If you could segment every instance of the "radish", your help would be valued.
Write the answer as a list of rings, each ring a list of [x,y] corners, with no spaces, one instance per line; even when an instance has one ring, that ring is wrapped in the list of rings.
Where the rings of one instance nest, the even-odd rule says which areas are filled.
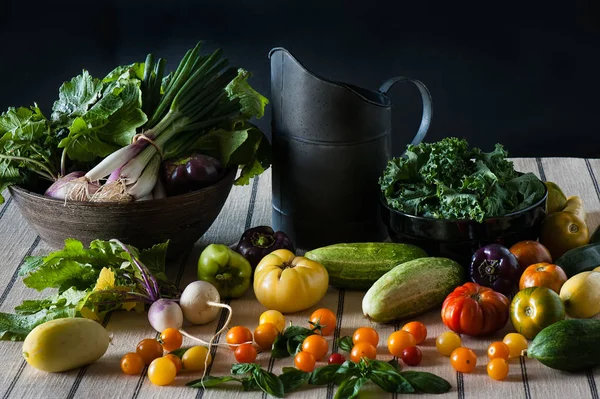
[[[226,307],[230,309],[228,306],[220,303],[220,296],[217,289],[211,284],[205,281],[196,281],[191,283],[186,287],[181,295],[179,304],[186,320],[193,324],[206,324],[216,319],[221,308]]]

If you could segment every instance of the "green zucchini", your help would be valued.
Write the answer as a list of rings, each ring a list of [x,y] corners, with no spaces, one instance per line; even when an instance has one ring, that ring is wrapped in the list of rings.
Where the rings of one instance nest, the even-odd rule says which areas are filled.
[[[328,271],[330,284],[339,288],[366,291],[384,274],[396,266],[402,263],[427,256],[426,252],[420,248],[410,244],[394,243],[357,243],[337,244],[315,249],[306,253],[305,257],[322,264]]]
[[[600,241],[600,225],[599,225],[591,236],[589,240],[589,243],[599,243]]]
[[[553,262],[561,267],[569,278],[579,273],[592,270],[600,265],[600,243],[593,243],[569,250]]]
[[[364,296],[362,304],[363,314],[368,318],[376,322],[384,323],[417,315],[442,304],[447,295],[463,282],[465,278],[465,270],[456,262],[446,258],[427,257],[405,262],[395,267],[377,280]]]
[[[600,365],[600,349],[597,344],[600,340],[600,319],[566,319],[553,324],[542,330],[535,338],[527,350],[527,357],[536,359],[548,367],[559,370],[573,372],[586,370]]]

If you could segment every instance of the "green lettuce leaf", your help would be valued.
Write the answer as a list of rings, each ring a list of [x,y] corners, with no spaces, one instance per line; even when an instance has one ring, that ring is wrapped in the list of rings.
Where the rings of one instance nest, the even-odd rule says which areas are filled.
[[[26,315],[16,314],[0,313],[0,340],[23,341],[32,329],[41,324],[48,321],[61,318],[75,317],[76,313],[74,309],[70,308],[56,308],[52,309],[43,309],[36,313]]]
[[[261,118],[264,114],[264,109],[269,102],[267,98],[263,96],[251,87],[247,81],[251,74],[247,71],[243,69],[238,69],[238,75],[227,85],[225,89],[228,95],[231,100],[239,99],[240,101],[242,114],[248,118],[252,117]]]
[[[102,83],[100,80],[92,77],[87,70],[83,70],[81,74],[62,84],[59,90],[59,99],[53,105],[51,119],[59,125],[68,124],[67,121],[76,117],[84,115],[92,105],[101,98]]]
[[[169,241],[163,242],[165,243],[156,244],[150,248],[144,249],[140,252],[139,257],[140,261],[147,267],[150,272],[158,278],[163,280],[167,280],[165,272],[166,258]]]

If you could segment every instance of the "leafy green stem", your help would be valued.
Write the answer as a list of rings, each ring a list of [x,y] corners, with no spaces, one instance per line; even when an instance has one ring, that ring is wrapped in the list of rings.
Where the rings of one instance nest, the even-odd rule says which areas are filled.
[[[0,159],[5,159],[9,160],[16,161],[28,162],[33,164],[46,171],[48,175],[46,177],[45,173],[43,176],[49,179],[54,181],[57,180],[57,176],[44,164],[43,163],[36,160],[34,160],[30,158],[0,154]]]

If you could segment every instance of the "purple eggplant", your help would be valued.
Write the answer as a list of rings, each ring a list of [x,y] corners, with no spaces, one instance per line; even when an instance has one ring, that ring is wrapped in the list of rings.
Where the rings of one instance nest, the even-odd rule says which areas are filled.
[[[192,191],[211,185],[220,179],[224,175],[224,170],[220,162],[215,158],[207,155],[194,153],[193,155],[162,161],[161,170],[162,180],[164,184],[165,190],[168,196],[178,195]]]
[[[244,232],[237,246],[236,250],[249,261],[254,269],[262,259],[264,257],[270,253],[278,249],[287,249],[295,253],[294,245],[286,234],[280,231],[276,232],[269,226],[258,226],[249,229]]]
[[[520,266],[516,257],[505,247],[499,244],[490,244],[480,248],[473,254],[470,269],[470,274],[472,281],[479,284],[493,289],[505,295],[509,296],[517,291],[521,272]]]

